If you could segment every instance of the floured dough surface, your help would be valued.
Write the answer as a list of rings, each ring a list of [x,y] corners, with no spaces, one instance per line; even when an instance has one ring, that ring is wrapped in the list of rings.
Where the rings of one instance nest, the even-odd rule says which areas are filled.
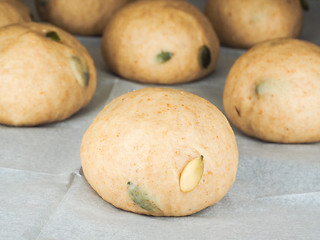
[[[103,109],[86,132],[83,138],[81,149],[81,157],[83,172],[88,182],[103,199],[119,208],[136,213],[159,216],[178,216],[189,215],[212,205],[223,198],[235,180],[238,163],[238,152],[235,137],[229,124],[224,116],[214,105],[200,97],[184,91],[159,88],[148,88],[128,93],[115,99]],[[185,183],[186,189],[181,185]]]

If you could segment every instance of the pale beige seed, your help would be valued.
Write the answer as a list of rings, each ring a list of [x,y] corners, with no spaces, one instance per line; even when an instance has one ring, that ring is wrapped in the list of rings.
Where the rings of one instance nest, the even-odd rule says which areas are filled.
[[[202,177],[204,169],[204,165],[203,156],[194,159],[189,162],[184,168],[181,173],[180,178],[180,188],[182,192],[189,192],[193,190],[199,183]]]
[[[88,86],[88,83],[90,75],[89,72],[88,67],[84,60],[81,58],[77,56],[72,56],[70,59],[70,64],[73,71],[78,82],[80,86],[84,87]]]
[[[289,91],[290,90],[290,86],[288,82],[288,81],[283,80],[279,79],[265,79],[257,84],[256,88],[256,92],[258,95],[269,94],[283,94]]]

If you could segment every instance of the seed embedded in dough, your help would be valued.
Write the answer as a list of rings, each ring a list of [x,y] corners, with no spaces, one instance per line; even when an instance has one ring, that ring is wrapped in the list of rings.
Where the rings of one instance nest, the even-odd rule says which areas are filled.
[[[89,70],[88,66],[83,58],[78,56],[71,56],[70,60],[70,64],[73,71],[78,82],[80,86],[84,87],[88,86],[90,77]]]
[[[308,11],[309,9],[309,5],[307,1],[308,0],[300,0],[301,5],[303,9],[303,10]]]
[[[211,60],[211,56],[210,49],[206,46],[202,46],[200,49],[200,53],[199,55],[201,65],[205,70],[210,64]]]
[[[281,79],[277,79],[267,78],[267,79],[260,81],[256,86],[255,90],[257,95],[266,95],[283,94],[281,95],[288,94],[288,91],[289,93],[291,88],[288,81]]]
[[[161,211],[152,199],[152,197],[143,189],[136,184],[130,181],[127,183],[128,189],[128,193],[133,202],[141,208],[150,212],[161,212]]]
[[[173,53],[165,51],[162,51],[156,56],[156,60],[158,63],[162,63],[161,64],[166,62],[170,60],[172,58],[173,54]]]
[[[196,158],[192,160],[185,166],[180,175],[180,188],[182,192],[189,192],[196,188],[196,187],[199,183],[202,177],[204,170],[204,162],[202,154],[201,156]]]
[[[57,42],[61,42],[61,39],[57,32],[53,31],[48,32],[46,33],[46,37],[50,38],[52,40]]]
[[[257,94],[260,95],[271,93],[277,92],[276,91],[279,86],[279,83],[272,79],[266,79],[262,81],[261,81],[256,85],[256,89],[255,89]]]
[[[30,15],[30,19],[33,21],[35,21],[35,18],[33,13],[28,14]]]
[[[50,0],[38,0],[39,3],[41,7],[46,7],[47,5]]]
[[[258,85],[257,83],[256,90],[255,88],[257,94],[260,95],[264,93],[269,91],[270,89],[270,88],[267,83],[266,81],[264,81],[260,82]]]

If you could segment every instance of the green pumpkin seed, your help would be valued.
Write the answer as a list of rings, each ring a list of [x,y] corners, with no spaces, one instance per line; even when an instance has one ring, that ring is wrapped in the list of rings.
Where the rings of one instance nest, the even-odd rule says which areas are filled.
[[[57,42],[61,42],[61,39],[57,33],[58,32],[52,31],[46,33],[46,37],[50,38],[52,40]]]
[[[83,58],[78,56],[71,56],[70,60],[70,64],[73,71],[78,82],[80,86],[84,87],[88,86],[90,77],[89,69],[88,66]]]
[[[47,5],[50,0],[37,0],[38,4],[42,7],[46,7]]]
[[[308,11],[309,9],[309,5],[307,1],[305,0],[300,0],[301,5],[303,9],[303,10]]]
[[[35,17],[34,17],[33,13],[30,13],[29,15],[31,20],[34,21],[35,21]]]
[[[206,46],[202,46],[200,49],[199,55],[200,61],[201,66],[205,69],[210,65],[211,60],[211,56],[210,49]]]
[[[265,79],[259,82],[256,86],[255,90],[258,96],[259,95],[263,95],[286,94],[290,91],[290,86],[289,82],[281,79],[278,80],[269,78],[271,79]]]
[[[161,211],[152,199],[152,197],[139,186],[134,183],[129,181],[127,184],[128,186],[128,193],[133,202],[141,208],[150,212],[161,212]]]
[[[165,51],[161,51],[156,57],[156,61],[159,63],[164,63],[168,61],[172,58],[173,54],[173,53]]]
[[[272,93],[273,92],[275,87],[274,80],[270,79],[267,79],[262,81],[257,84],[256,89],[255,89],[257,94],[260,95],[268,93]]]

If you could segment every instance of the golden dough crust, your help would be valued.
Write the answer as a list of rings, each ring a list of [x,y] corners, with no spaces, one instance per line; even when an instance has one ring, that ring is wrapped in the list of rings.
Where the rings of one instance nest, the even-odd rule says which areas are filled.
[[[103,199],[119,208],[136,213],[159,216],[179,216],[190,215],[216,203],[223,198],[235,180],[238,164],[238,152],[234,134],[226,118],[214,105],[202,98],[187,92],[173,89],[153,88],[147,88],[125,94],[115,99],[104,108],[96,118],[84,135],[81,147],[81,157],[83,172],[88,182]],[[204,172],[199,184],[192,191],[185,193],[180,190],[179,177],[186,164],[201,154],[204,158]],[[133,202],[128,191],[128,182],[141,188],[149,196],[149,200],[156,205],[157,209],[145,210]]]
[[[229,0],[209,0],[205,9],[205,13],[209,18],[215,29],[221,42],[232,47],[249,48],[258,43],[272,39],[288,37],[298,37],[301,31],[303,23],[303,11],[299,0],[243,0],[239,1]]]
[[[96,71],[93,61],[85,48],[74,37],[60,29],[48,24],[30,23],[6,26],[0,30],[0,74],[1,78],[0,97],[0,123],[8,125],[19,126],[31,126],[63,120],[67,118],[88,104],[94,94],[96,86]],[[81,86],[77,79],[77,73],[81,77],[82,72],[79,73],[73,66],[78,66],[80,59],[85,69],[83,77],[88,81],[88,86]],[[60,38],[62,42],[57,42],[46,36],[47,32],[55,32]],[[72,65],[72,58],[76,58],[78,65]]]
[[[130,4],[119,10],[116,14],[112,16],[105,29],[103,34],[102,45],[102,50],[105,60],[112,71],[125,78],[136,81],[148,83],[173,84],[192,81],[200,78],[208,74],[214,70],[218,59],[219,51],[219,43],[216,34],[207,18],[197,9],[189,3],[182,1],[163,1],[140,1]],[[208,48],[211,56],[207,66],[203,67],[200,61],[201,57],[200,50],[205,46]],[[163,52],[171,53],[172,55],[170,59],[162,63],[157,60],[157,56]]]
[[[320,48],[312,43],[293,39],[280,39],[265,42],[254,47],[239,58],[231,69],[225,84],[223,100],[225,111],[231,122],[246,134],[267,141],[285,143],[294,143],[315,142],[320,140]]]

